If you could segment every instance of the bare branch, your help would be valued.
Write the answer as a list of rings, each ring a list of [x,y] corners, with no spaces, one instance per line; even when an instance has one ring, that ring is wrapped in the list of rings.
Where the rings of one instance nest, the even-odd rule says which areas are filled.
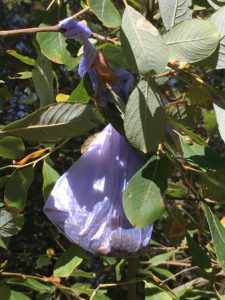
[[[11,30],[4,30],[0,31],[0,37],[5,37],[21,35],[28,34],[34,34],[40,32],[58,32],[63,31],[58,24],[53,26],[39,27],[28,28]],[[86,7],[80,11],[72,16],[72,18],[76,18],[81,15],[90,10],[90,8],[88,7]]]

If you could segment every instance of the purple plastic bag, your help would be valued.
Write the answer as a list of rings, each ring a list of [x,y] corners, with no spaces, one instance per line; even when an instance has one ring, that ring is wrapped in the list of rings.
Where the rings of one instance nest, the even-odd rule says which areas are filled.
[[[88,38],[92,35],[92,31],[84,24],[77,22],[72,18],[68,18],[59,22],[60,29],[61,28],[65,30],[66,30],[63,34],[66,38],[75,39],[80,41],[84,46],[84,54],[80,62],[78,70],[79,75],[82,77],[93,68],[93,65],[95,61],[97,54],[97,52],[94,46],[89,42]]]
[[[118,254],[135,252],[147,245],[150,239],[153,226],[150,225],[143,229],[135,228],[129,223],[124,213],[122,205],[122,194],[129,180],[136,171],[143,165],[143,161],[120,134],[109,124],[97,137],[91,144],[89,148],[67,172],[61,177],[57,181],[44,207],[44,212],[48,217],[63,233],[69,240],[94,253],[107,254]]]
[[[133,227],[127,219],[124,213],[122,205],[122,194],[126,187],[130,178],[143,166],[144,162],[123,137],[109,124],[96,138],[91,144],[89,148],[65,174],[58,179],[44,207],[44,211],[47,216],[69,240],[94,253],[105,254],[123,254],[134,253],[147,245],[151,237],[153,224],[141,229]],[[97,53],[93,45],[90,46],[88,39],[91,33],[86,26],[81,25],[70,19],[67,19],[59,23],[66,31],[64,35],[67,37],[78,39],[84,44],[84,55],[81,61],[79,69],[80,76],[88,72],[95,89],[97,79],[95,70],[93,66]],[[133,75],[126,70],[121,68],[115,71],[119,79],[118,83],[112,86],[115,92],[122,98],[127,99],[134,86],[135,82]],[[101,101],[110,102],[111,95],[105,90],[101,90]]]

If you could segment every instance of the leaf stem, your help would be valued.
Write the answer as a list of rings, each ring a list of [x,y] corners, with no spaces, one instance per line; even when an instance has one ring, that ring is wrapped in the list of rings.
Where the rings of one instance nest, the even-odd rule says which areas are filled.
[[[0,169],[1,170],[7,169],[8,168],[12,168],[19,169],[32,165],[34,168],[35,166],[38,162],[43,160],[49,156],[51,154],[61,147],[63,145],[68,142],[71,138],[69,138],[65,140],[55,147],[50,150],[49,152],[42,156],[37,159],[23,165],[8,165],[1,168]]]

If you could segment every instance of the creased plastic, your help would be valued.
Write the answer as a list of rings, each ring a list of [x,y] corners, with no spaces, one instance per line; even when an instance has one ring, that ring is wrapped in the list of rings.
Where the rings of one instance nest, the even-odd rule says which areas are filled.
[[[75,163],[67,172],[58,179],[44,207],[44,211],[47,216],[70,241],[76,243],[90,252],[102,254],[128,254],[137,252],[142,248],[148,245],[152,234],[153,224],[143,228],[134,228],[127,219],[124,213],[122,205],[122,194],[126,187],[131,177],[143,166],[144,162],[128,143],[125,138],[121,135],[109,124],[95,139],[90,145],[88,149]],[[121,68],[115,71],[119,79],[117,83],[112,86],[114,90],[122,99],[127,99],[134,86],[135,82],[133,75],[126,70]],[[82,25],[84,34],[82,37],[81,26],[73,20],[73,25],[70,19],[60,22],[61,26],[66,29],[65,36],[80,40],[84,45],[87,44],[88,38],[91,34],[85,25]],[[95,87],[97,81],[93,58],[90,53],[91,47],[87,49],[84,46],[84,55],[81,62],[82,66],[82,70],[89,73]],[[101,96],[105,102],[110,102],[111,95],[104,88],[101,92]]]
[[[78,160],[57,182],[44,208],[45,212],[50,219],[71,241],[92,252],[104,254],[113,253],[126,253],[135,252],[148,244],[152,230],[152,225],[142,229],[133,228],[128,221],[124,213],[122,206],[122,193],[132,175],[143,165],[143,161],[134,151],[123,137],[109,124],[97,137],[90,146],[88,150]]]

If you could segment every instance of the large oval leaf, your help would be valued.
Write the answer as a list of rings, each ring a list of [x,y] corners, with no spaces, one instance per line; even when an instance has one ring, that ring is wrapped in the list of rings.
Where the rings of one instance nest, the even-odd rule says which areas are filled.
[[[168,167],[169,163],[168,159],[164,157],[160,159],[154,155],[146,164],[143,168],[142,168],[131,178],[125,191],[123,194],[123,207],[126,215],[129,221],[133,226],[138,227],[144,227],[152,223],[159,218],[162,214],[164,210],[164,206],[162,194],[165,191],[167,183],[166,180],[166,175],[168,172]]]
[[[92,129],[96,126],[95,117],[91,106],[87,105],[83,105],[78,103],[73,104],[71,103],[60,103],[45,107],[44,107],[32,113],[26,117],[20,120],[11,123],[0,130],[0,138],[9,135],[18,136],[26,140],[35,141],[56,141],[61,139],[80,135]]]
[[[124,119],[124,126],[126,135],[130,143],[136,148],[140,150],[145,153],[149,152],[155,148],[159,144],[163,137],[165,132],[166,122],[166,116],[158,95],[157,94],[153,85],[148,79],[140,81],[130,96],[126,107]]]
[[[215,104],[213,104],[216,116],[216,118],[220,135],[224,142],[225,142],[225,110],[219,106]]]
[[[0,210],[0,236],[3,237],[10,237],[14,235],[20,231],[23,225],[24,221],[24,220],[23,216],[15,216],[10,212],[4,209]],[[2,297],[2,294],[1,295]]]
[[[179,24],[172,28],[169,32],[164,35],[164,39],[169,49],[169,54],[170,60],[177,60],[182,62],[186,62],[193,63],[200,61],[210,56],[216,49],[218,45],[219,41],[219,33],[215,27],[211,22],[204,20],[192,19],[194,20],[187,20]]]
[[[95,0],[88,0],[88,4],[99,20],[103,22],[103,24],[107,27],[114,28],[119,27],[121,23],[121,19],[120,15],[118,11],[110,0],[101,0],[103,1]]]
[[[30,186],[33,181],[34,173],[33,167],[27,167],[20,170],[19,170],[12,174],[6,184],[5,188],[4,201],[7,207],[14,212],[19,213],[25,208],[27,197],[28,190]]]
[[[16,159],[21,158],[24,154],[25,147],[23,141],[19,138],[11,136],[8,136],[0,140],[0,156],[10,159]]]
[[[70,70],[76,66],[79,62],[76,58],[72,57],[68,49],[67,48],[67,44],[63,35],[59,32],[39,32],[36,36],[39,45],[42,53],[50,60],[56,63],[61,64],[65,64],[68,70]],[[55,8],[45,12],[43,22],[39,26],[51,26],[57,24],[61,20],[67,17],[66,5],[65,7],[60,7],[60,11],[57,6]]]
[[[221,37],[220,41],[219,52],[218,60],[217,62],[216,69],[221,69],[225,68],[225,6],[216,11],[210,18],[209,21],[211,21],[219,31]]]
[[[70,276],[70,275],[77,266],[81,264],[83,260],[81,256],[81,251],[79,251],[76,245],[72,245],[60,256],[56,263],[54,267],[54,277],[66,277]]]
[[[127,6],[124,13],[122,20],[121,40],[124,51],[126,53],[130,67],[136,72],[138,72],[141,74],[146,74],[151,71],[160,72],[164,70],[168,62],[168,50],[166,46],[158,32],[156,28],[149,22],[139,13],[129,6]]]
[[[61,33],[59,32],[41,32],[37,34],[37,40],[39,44],[42,53],[50,60],[56,63],[60,64],[64,64],[67,66],[68,70],[70,70],[77,66],[79,61],[75,58],[72,57],[70,53],[67,49],[67,45],[65,39]],[[41,26],[50,26],[47,24],[41,24]]]
[[[180,136],[180,143],[182,150],[184,159],[185,159],[187,163],[196,168],[201,170],[203,172],[213,172],[221,170],[223,170],[224,166],[224,161],[214,150],[207,146],[199,144],[193,141],[190,143],[186,142],[185,136]]]
[[[159,7],[161,16],[164,24],[167,30],[174,26],[174,25],[179,23],[185,20],[193,18],[192,17],[192,11],[190,8],[192,1],[190,0],[175,0],[177,1],[171,0],[159,0]]]

